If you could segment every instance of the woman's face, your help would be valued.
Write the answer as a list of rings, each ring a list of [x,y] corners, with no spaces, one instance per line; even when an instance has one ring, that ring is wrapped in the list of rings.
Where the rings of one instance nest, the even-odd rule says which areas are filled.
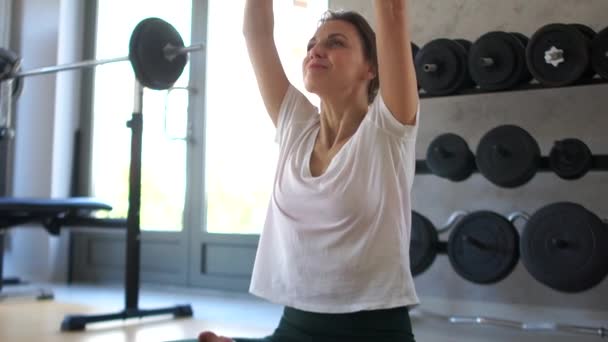
[[[362,42],[355,27],[346,21],[338,20],[329,20],[320,26],[309,42],[307,48],[308,52],[302,63],[304,84],[307,91],[318,95],[347,91],[363,85],[367,90],[367,83],[376,75],[370,63],[366,60]]]

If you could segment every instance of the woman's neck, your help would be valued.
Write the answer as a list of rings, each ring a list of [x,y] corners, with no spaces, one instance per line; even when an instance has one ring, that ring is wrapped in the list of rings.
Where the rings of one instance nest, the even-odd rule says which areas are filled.
[[[329,150],[334,146],[339,146],[349,139],[356,131],[368,111],[368,104],[366,98],[358,97],[359,100],[353,101],[353,97],[344,97],[342,98],[322,99],[321,104],[319,141],[322,145]]]

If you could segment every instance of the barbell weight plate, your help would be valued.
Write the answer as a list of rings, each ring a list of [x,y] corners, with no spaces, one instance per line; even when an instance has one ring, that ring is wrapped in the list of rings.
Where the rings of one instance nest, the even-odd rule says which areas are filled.
[[[485,34],[476,40],[469,52],[468,59],[468,65],[471,76],[473,80],[482,89],[493,91],[498,90],[508,89],[513,87],[521,82],[527,70],[525,55],[525,47],[518,38],[509,33],[500,31],[493,31]]]
[[[466,141],[461,137],[452,133],[445,133],[435,138],[428,147],[426,155],[426,164],[432,173],[440,177],[449,179],[456,182],[465,180],[473,173],[475,166],[475,158]]]
[[[0,79],[3,77],[1,77],[5,72],[9,75],[11,70],[16,73],[20,70],[20,67],[14,70],[13,69],[16,63],[20,63],[20,58],[14,51],[4,48],[0,48]],[[14,79],[13,84],[13,88],[12,95],[15,99],[19,97],[22,91],[23,83],[22,78],[19,77]]]
[[[522,128],[514,125],[503,125],[495,128],[486,133],[481,139],[476,150],[476,162],[478,170],[491,182],[499,187],[511,188],[523,185],[533,178],[538,169],[541,155],[540,148],[535,139],[526,131]]]
[[[608,27],[606,27],[597,34],[593,40],[591,46],[591,58],[592,64],[594,71],[604,79],[608,79]]]
[[[491,211],[477,211],[466,216],[453,228],[448,241],[448,254],[451,265],[458,274],[469,281],[479,284],[489,284],[498,282],[508,276],[513,270],[519,259],[519,239],[518,232],[508,220],[502,216]]]
[[[542,84],[549,86],[563,86],[572,84],[578,81],[584,76],[588,69],[590,61],[590,42],[586,35],[574,26],[566,24],[549,24],[537,30],[531,38],[526,50],[526,59],[528,68],[534,77]]]
[[[181,37],[175,28],[164,20],[157,18],[147,18],[142,21],[135,27],[130,40],[129,53],[129,57],[137,79],[145,87],[158,90],[168,89],[178,80],[184,69],[188,59],[187,54],[178,54],[172,59],[167,58],[164,49],[168,46],[179,48],[184,47],[184,43]]]
[[[410,246],[410,267],[413,276],[417,276],[425,271],[431,266],[435,259],[437,254],[438,232],[430,220],[416,211],[412,211],[412,219]]]
[[[534,213],[523,229],[521,239],[521,255],[524,266],[533,277],[542,284],[559,291],[573,293],[585,291],[599,284],[608,273],[608,227],[594,214],[578,204],[566,202],[561,202],[545,206]]]
[[[525,64],[524,70],[522,73],[522,78],[520,82],[520,83],[524,84],[528,83],[532,81],[533,77],[528,68],[527,63],[526,61]],[[525,35],[519,32],[509,32],[513,35],[521,42],[524,47],[524,53],[529,42],[529,38]]]
[[[469,78],[466,62],[466,51],[464,47],[455,41],[448,39],[435,39],[423,46],[417,54],[415,60],[415,66],[417,78],[421,88],[430,95],[438,96],[451,94],[465,87]]]
[[[555,142],[550,152],[549,159],[550,169],[562,179],[571,180],[578,179],[582,177],[592,168],[593,156],[587,145],[581,140],[573,138],[569,138]]]

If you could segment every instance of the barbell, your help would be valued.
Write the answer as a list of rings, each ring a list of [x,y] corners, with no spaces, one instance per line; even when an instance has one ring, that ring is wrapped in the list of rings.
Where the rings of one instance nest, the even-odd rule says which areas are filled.
[[[172,87],[182,73],[187,63],[187,53],[204,49],[204,44],[196,44],[186,47],[178,31],[169,23],[159,18],[146,18],[137,24],[132,33],[129,44],[129,56],[97,60],[88,60],[74,63],[38,68],[22,72],[20,60],[15,53],[5,49],[0,49],[0,82],[13,79],[13,96],[18,96],[23,83],[21,79],[25,77],[48,74],[63,71],[88,68],[111,63],[130,61],[137,79],[142,86],[157,90],[163,90]]]

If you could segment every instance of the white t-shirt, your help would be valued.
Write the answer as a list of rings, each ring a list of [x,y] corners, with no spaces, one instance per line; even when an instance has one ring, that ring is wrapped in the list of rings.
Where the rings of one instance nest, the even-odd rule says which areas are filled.
[[[394,118],[378,94],[358,129],[333,158],[326,171],[319,177],[310,176],[310,158],[320,126],[320,117],[316,108],[294,87],[290,86],[281,105],[278,120],[277,135],[280,151],[273,190],[263,231],[260,238],[250,288],[251,293],[275,303],[313,312],[340,313],[416,305],[418,301],[410,269],[409,252],[411,212],[410,192],[415,172],[415,143],[418,124],[414,126],[403,125]]]

